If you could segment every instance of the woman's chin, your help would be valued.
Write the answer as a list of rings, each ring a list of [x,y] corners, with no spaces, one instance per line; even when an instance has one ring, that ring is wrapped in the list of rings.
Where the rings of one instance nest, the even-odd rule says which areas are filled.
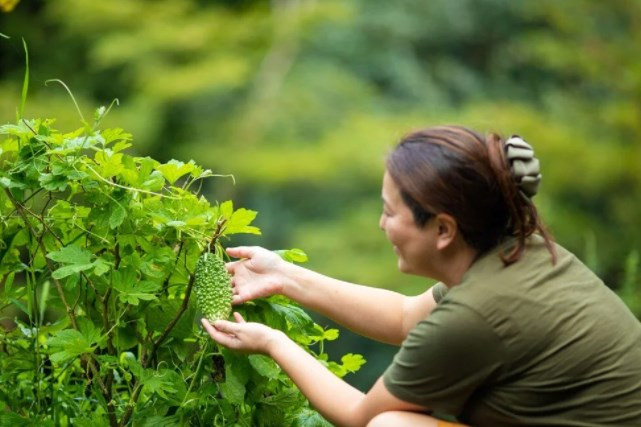
[[[399,257],[397,262],[398,270],[402,273],[407,274],[411,274],[411,270],[405,261],[400,257]]]

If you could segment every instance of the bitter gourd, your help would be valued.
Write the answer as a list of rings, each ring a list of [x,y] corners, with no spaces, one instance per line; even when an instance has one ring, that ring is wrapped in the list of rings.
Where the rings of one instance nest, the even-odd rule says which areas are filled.
[[[194,289],[196,296],[196,301],[204,316],[211,322],[221,319],[227,319],[231,312],[232,293],[231,278],[225,267],[224,261],[219,257],[212,253],[207,252],[201,255],[196,264],[194,282]]]

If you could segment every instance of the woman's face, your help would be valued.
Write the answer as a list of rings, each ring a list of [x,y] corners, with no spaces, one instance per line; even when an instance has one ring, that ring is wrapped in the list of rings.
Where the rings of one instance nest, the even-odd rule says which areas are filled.
[[[436,251],[435,243],[437,238],[438,230],[434,220],[429,220],[421,229],[415,224],[411,210],[403,201],[398,187],[387,171],[383,178],[382,194],[383,202],[383,211],[380,221],[380,227],[385,233],[388,240],[392,243],[394,251],[398,257],[398,267],[401,272],[431,277],[430,260],[435,259]]]

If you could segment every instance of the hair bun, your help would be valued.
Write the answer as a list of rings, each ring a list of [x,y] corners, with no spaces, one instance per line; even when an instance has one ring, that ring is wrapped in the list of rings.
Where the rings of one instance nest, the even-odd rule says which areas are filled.
[[[505,141],[505,146],[506,156],[510,165],[511,172],[519,191],[528,198],[531,198],[537,194],[539,184],[541,180],[540,167],[539,160],[535,157],[533,148],[518,135],[514,135]]]

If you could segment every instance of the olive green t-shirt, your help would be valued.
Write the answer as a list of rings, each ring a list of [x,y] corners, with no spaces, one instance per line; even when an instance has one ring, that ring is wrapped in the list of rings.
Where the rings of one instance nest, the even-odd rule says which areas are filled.
[[[433,411],[456,416],[459,421],[476,426],[641,426],[641,325],[620,299],[572,254],[557,245],[558,258],[554,266],[541,237],[530,238],[522,259],[505,268],[496,250],[478,259],[465,274],[460,284],[449,289],[442,284],[435,285],[434,291],[437,307],[411,330],[384,376],[384,383],[389,392],[402,400],[419,404]]]

